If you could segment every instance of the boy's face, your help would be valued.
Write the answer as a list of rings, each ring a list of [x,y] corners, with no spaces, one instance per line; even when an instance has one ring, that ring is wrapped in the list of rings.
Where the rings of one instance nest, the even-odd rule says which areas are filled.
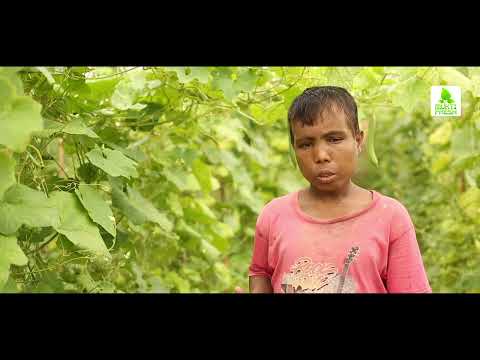
[[[335,192],[344,189],[349,183],[357,168],[358,157],[364,138],[363,130],[354,137],[347,122],[348,120],[344,112],[335,108],[331,111],[325,111],[318,117],[313,126],[304,126],[298,121],[293,121],[292,128],[294,139],[294,148],[300,170],[313,187],[323,192]]]

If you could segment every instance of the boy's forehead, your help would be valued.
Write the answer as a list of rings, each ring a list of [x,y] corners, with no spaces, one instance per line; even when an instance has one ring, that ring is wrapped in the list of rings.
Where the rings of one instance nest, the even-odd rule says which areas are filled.
[[[341,110],[339,111],[324,111],[317,115],[312,125],[306,124],[301,121],[297,119],[293,121],[292,126],[292,130],[299,134],[315,133],[319,132],[342,131],[349,131],[348,121],[345,113]]]

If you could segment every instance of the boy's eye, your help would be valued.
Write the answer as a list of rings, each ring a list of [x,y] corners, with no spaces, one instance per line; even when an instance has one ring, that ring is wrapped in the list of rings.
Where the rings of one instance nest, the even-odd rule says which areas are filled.
[[[343,138],[337,137],[335,138],[329,138],[328,141],[332,143],[337,143],[343,140]]]
[[[309,143],[306,143],[302,144],[299,146],[301,149],[305,149],[311,146],[311,144]]]

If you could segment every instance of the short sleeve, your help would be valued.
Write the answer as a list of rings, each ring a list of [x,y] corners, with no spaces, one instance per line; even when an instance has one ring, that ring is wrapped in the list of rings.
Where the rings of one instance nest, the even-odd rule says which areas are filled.
[[[398,212],[393,219],[388,255],[387,276],[386,286],[389,293],[430,293],[431,291],[420,250],[416,237],[415,229],[407,210],[401,205]]]
[[[252,257],[250,266],[249,267],[249,276],[263,276],[271,278],[272,272],[268,265],[269,232],[269,224],[267,218],[267,212],[265,207],[261,212],[257,220],[256,224],[254,242]]]

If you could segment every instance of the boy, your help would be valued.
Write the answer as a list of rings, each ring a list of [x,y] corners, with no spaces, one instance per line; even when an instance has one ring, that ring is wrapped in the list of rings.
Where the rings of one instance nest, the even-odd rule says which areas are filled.
[[[416,237],[414,226],[406,209],[400,202],[375,191],[362,188],[353,183],[351,179],[357,168],[358,157],[364,142],[364,133],[359,129],[356,103],[352,96],[343,88],[332,86],[308,88],[292,102],[288,114],[291,141],[301,173],[310,184],[309,188],[303,189],[272,200],[264,207],[257,220],[252,260],[249,269],[250,293],[366,293],[431,292]]]

